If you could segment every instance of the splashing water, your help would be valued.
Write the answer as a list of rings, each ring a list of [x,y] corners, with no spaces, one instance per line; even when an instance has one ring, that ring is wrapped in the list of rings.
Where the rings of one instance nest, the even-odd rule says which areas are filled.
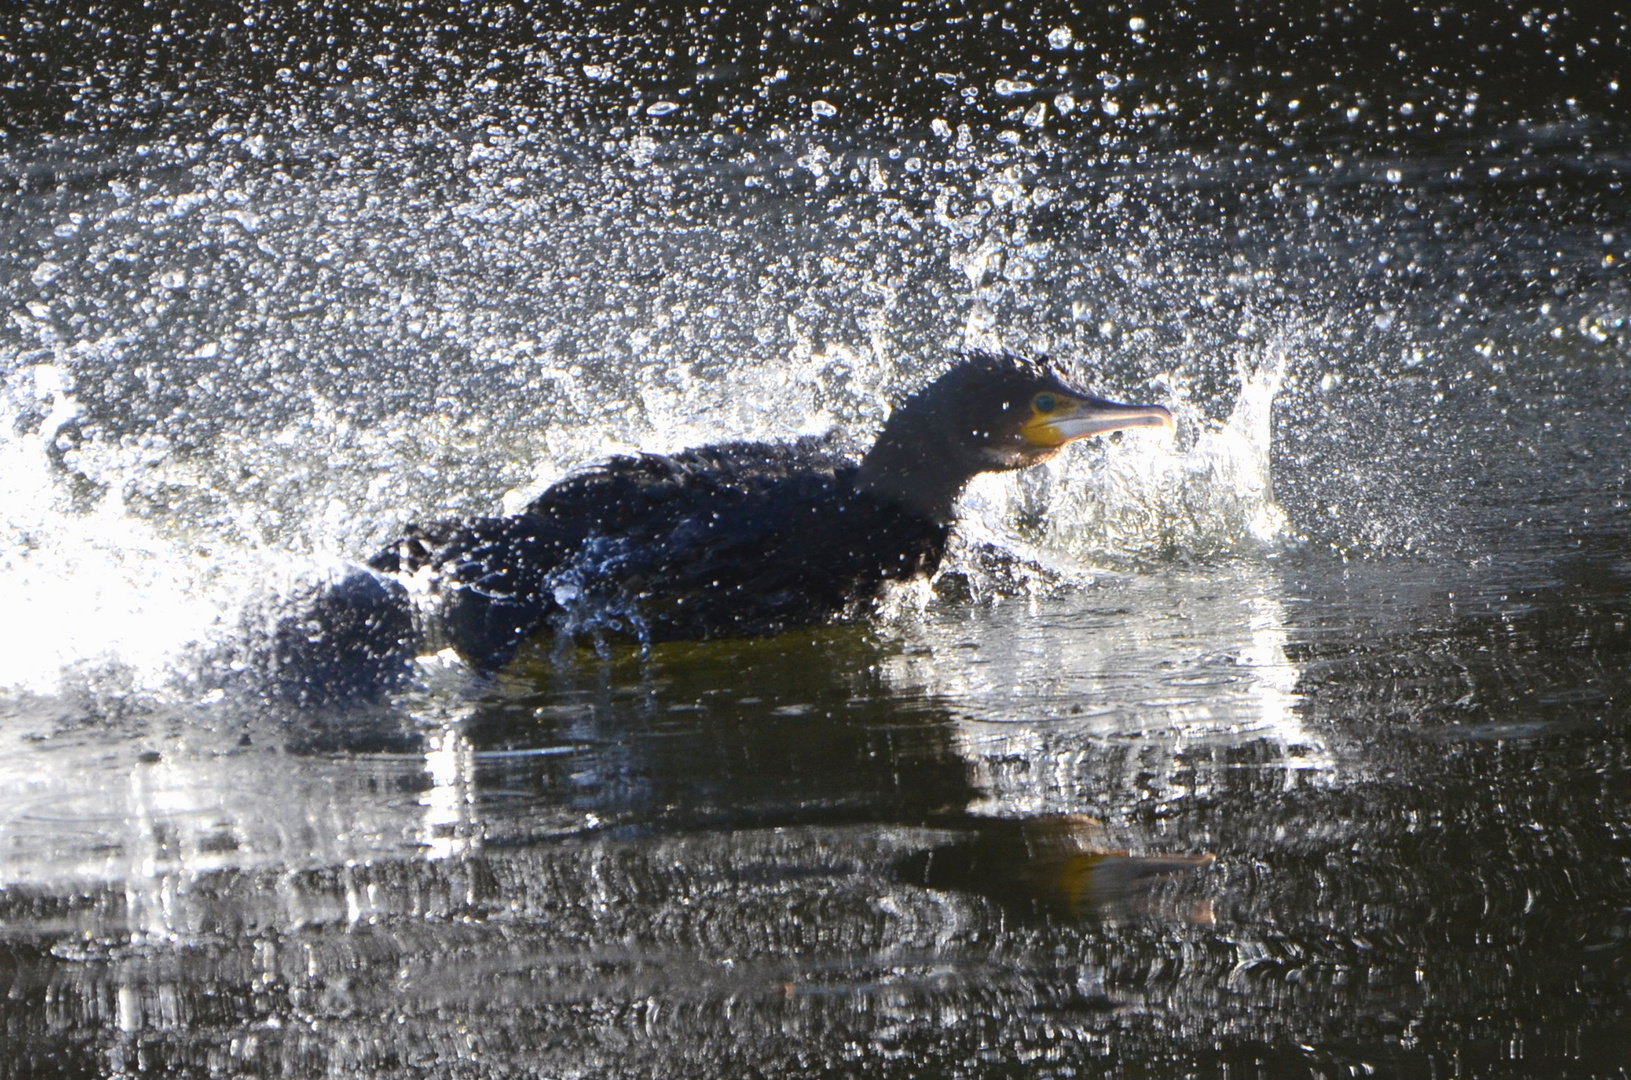
[[[122,693],[197,695],[189,660],[237,634],[248,610],[265,617],[382,542],[412,495],[398,471],[417,484],[470,435],[443,417],[405,418],[384,428],[357,424],[319,400],[308,417],[263,434],[229,433],[206,454],[182,454],[160,435],[59,440],[57,434],[80,414],[71,367],[35,363],[9,379],[4,441],[6,540],[0,579],[17,615],[0,630],[0,687],[40,694],[57,692],[67,678],[117,685]],[[966,496],[963,541],[1059,568],[1075,559],[1207,558],[1248,542],[1242,523],[1273,521],[1266,474],[1267,409],[1284,359],[1248,375],[1233,415],[1181,453],[1160,440],[1134,436],[1113,447],[1073,452],[1030,477],[982,478]],[[610,452],[673,449],[730,436],[773,440],[838,429],[839,445],[857,449],[880,420],[896,366],[876,345],[863,352],[836,343],[817,349],[805,341],[782,368],[758,368],[727,384],[688,379],[682,368],[647,372],[627,411],[610,416],[598,430],[567,424],[547,427],[541,439],[520,438],[503,454],[518,464],[530,453],[531,480],[489,495],[488,508],[513,511],[571,469]],[[638,614],[573,594],[574,629],[640,633]],[[1005,588],[1006,574],[963,559],[958,568],[982,587]],[[919,609],[928,593],[906,589],[903,611]],[[359,475],[344,464],[361,458],[374,465]],[[1206,424],[1193,409],[1185,422]]]
[[[1073,444],[1055,460],[1025,475],[979,477],[964,498],[965,511],[973,520],[967,532],[1014,549],[1027,550],[1086,563],[1135,564],[1177,559],[1198,562],[1271,550],[1290,539],[1285,513],[1273,501],[1270,466],[1272,404],[1287,374],[1288,346],[1278,342],[1239,363],[1240,388],[1231,412],[1221,424],[1208,421],[1173,376],[1157,377],[1173,396],[1181,427],[1177,439],[1160,432],[1125,432],[1113,443]]]
[[[210,636],[225,614],[210,593],[229,572],[226,564],[180,557],[175,545],[140,519],[126,514],[120,486],[114,485],[87,510],[76,510],[49,457],[59,429],[77,414],[78,406],[58,366],[40,363],[24,369],[7,383],[9,421],[15,418],[18,403],[42,418],[34,430],[18,432],[15,423],[0,423],[0,587],[6,597],[6,618],[0,621],[0,687],[46,693],[57,690],[67,671],[112,666],[130,689],[152,691],[164,683],[178,646]]]
[[[1398,482],[1391,460],[1365,468],[1369,379],[1396,376],[1394,424],[1409,435],[1452,381],[1399,349],[1413,313],[1354,268],[1343,230],[1370,214],[1369,194],[1312,218],[1272,182],[1243,210],[1258,234],[1307,238],[1258,248],[1210,222],[1218,159],[1105,156],[1091,169],[1057,149],[903,137],[891,146],[831,133],[708,143],[708,168],[687,164],[699,144],[628,130],[593,152],[519,125],[467,142],[273,132],[198,144],[194,166],[166,173],[146,164],[155,148],[113,162],[140,175],[7,205],[40,235],[0,251],[19,291],[0,345],[0,449],[6,455],[0,585],[21,614],[1,630],[0,686],[47,691],[75,664],[122,664],[134,686],[164,687],[191,648],[231,635],[242,607],[370,554],[410,521],[516,510],[556,479],[610,453],[838,431],[838,447],[858,454],[896,395],[920,383],[961,348],[1002,346],[1091,362],[1100,393],[1169,403],[1181,418],[1177,442],[1146,432],[1071,447],[1041,470],[977,480],[965,497],[964,551],[992,546],[1052,569],[1250,557],[1306,535],[1353,553],[1431,545],[1434,489]],[[1376,266],[1431,265],[1435,251],[1403,227],[1372,238]],[[1273,409],[1291,419],[1274,461],[1289,482],[1276,503],[1269,471]],[[976,582],[1005,587],[975,556],[955,563]],[[1619,307],[1589,327],[1612,350]],[[1466,440],[1426,448],[1496,457]],[[366,186],[353,153],[381,160]],[[282,169],[286,159],[319,161],[308,173]],[[1453,383],[1485,375],[1476,360]]]

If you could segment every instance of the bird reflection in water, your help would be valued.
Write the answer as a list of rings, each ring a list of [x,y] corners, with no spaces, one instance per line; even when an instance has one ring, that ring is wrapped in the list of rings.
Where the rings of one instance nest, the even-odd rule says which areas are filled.
[[[854,626],[768,639],[666,645],[641,658],[631,650],[603,667],[583,658],[567,664],[542,647],[524,656],[504,682],[512,696],[479,712],[469,729],[478,750],[478,786],[502,788],[516,798],[576,808],[593,833],[619,833],[629,823],[647,834],[847,828],[886,837],[896,856],[874,866],[879,888],[957,892],[988,901],[1019,917],[1150,919],[1209,924],[1212,910],[1187,874],[1213,862],[1211,854],[1148,852],[1155,842],[1135,825],[1108,826],[1084,814],[981,812],[993,800],[945,702],[887,689],[890,643]],[[543,758],[528,755],[528,747],[571,745],[573,753]],[[781,871],[798,875],[799,855]]]
[[[1158,918],[1210,926],[1215,921],[1210,900],[1185,896],[1174,887],[1181,876],[1214,863],[1212,854],[1137,854],[1116,845],[1104,823],[1080,815],[1057,815],[1023,819],[970,819],[962,836],[910,858],[903,867],[904,878],[937,889],[954,889],[985,895],[1019,916],[1082,918]]]

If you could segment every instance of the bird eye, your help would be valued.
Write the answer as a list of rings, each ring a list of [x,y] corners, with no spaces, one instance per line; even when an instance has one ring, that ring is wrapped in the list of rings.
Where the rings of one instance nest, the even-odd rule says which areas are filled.
[[[1043,393],[1036,396],[1033,400],[1033,408],[1037,413],[1044,414],[1053,412],[1057,406],[1057,402],[1053,394]]]

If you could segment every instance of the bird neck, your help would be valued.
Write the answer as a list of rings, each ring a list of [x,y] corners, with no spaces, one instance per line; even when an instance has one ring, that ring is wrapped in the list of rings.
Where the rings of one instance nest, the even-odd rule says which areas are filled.
[[[874,445],[864,458],[856,478],[856,488],[879,500],[897,503],[914,514],[938,525],[948,525],[953,520],[958,499],[977,469],[969,468],[958,450],[940,444],[939,440],[921,438],[922,432],[901,429],[916,426],[895,423],[893,416]]]

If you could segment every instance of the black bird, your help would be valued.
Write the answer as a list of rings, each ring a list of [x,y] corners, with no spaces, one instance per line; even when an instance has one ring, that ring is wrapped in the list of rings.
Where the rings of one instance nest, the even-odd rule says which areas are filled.
[[[930,575],[944,556],[957,499],[978,473],[1021,469],[1046,461],[1068,442],[1126,428],[1174,426],[1165,407],[1116,404],[1071,387],[1046,363],[976,353],[963,360],[894,410],[871,449],[858,464],[811,438],[785,444],[729,443],[668,454],[621,455],[553,485],[515,516],[442,521],[408,528],[401,539],[368,561],[371,574],[357,573],[324,593],[302,618],[278,626],[272,651],[277,683],[302,701],[349,695],[399,682],[416,652],[451,647],[471,666],[492,671],[504,663],[523,639],[547,625],[568,633],[612,632],[647,642],[769,635],[860,611],[890,583]],[[412,604],[409,590],[429,595],[429,603]]]

